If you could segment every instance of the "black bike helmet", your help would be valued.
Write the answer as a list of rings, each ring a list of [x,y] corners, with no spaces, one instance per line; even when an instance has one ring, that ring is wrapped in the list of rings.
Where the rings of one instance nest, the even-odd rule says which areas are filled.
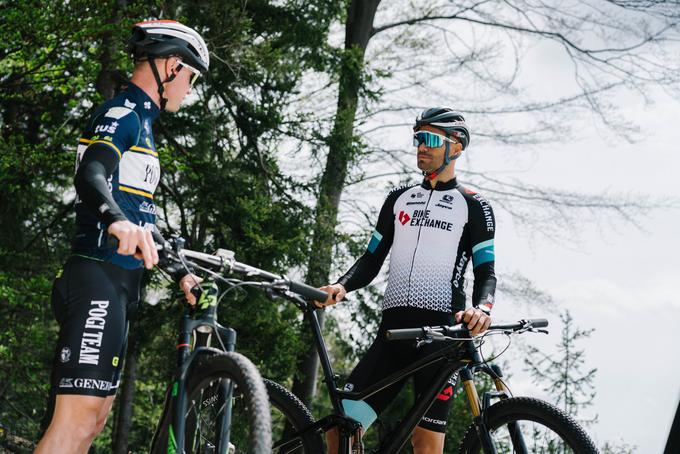
[[[207,46],[202,37],[194,30],[174,20],[155,20],[136,23],[127,47],[135,60],[174,56],[180,57],[184,62],[202,72],[206,72],[209,67],[209,54]]]
[[[414,127],[414,131],[425,125],[430,125],[439,128],[449,135],[454,137],[460,141],[464,151],[470,143],[470,134],[463,115],[449,108],[443,107],[436,107],[424,110],[416,119]]]

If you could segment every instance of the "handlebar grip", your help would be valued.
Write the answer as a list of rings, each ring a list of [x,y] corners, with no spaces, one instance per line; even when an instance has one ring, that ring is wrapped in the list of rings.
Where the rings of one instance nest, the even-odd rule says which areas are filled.
[[[386,338],[389,340],[405,340],[416,339],[421,337],[425,334],[423,328],[408,328],[404,329],[395,329],[386,331]]]
[[[196,302],[198,302],[200,299],[203,293],[199,285],[196,285],[190,289],[190,293],[196,298]]]
[[[327,293],[316,288],[303,283],[296,282],[290,280],[289,287],[292,292],[297,293],[303,297],[308,300],[325,301],[328,297]]]
[[[533,328],[543,328],[547,327],[549,323],[547,319],[531,319],[527,321],[530,322]]]

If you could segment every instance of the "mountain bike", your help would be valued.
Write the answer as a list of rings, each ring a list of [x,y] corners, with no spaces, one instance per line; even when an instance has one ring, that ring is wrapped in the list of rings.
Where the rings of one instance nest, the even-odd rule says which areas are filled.
[[[195,308],[186,304],[179,325],[176,366],[171,383],[167,391],[162,415],[151,442],[150,452],[168,454],[181,453],[194,454],[271,453],[271,428],[270,411],[265,386],[256,367],[249,359],[235,351],[236,333],[234,329],[222,326],[217,319],[217,310],[223,291],[213,280],[207,279],[201,286]],[[160,269],[180,266],[191,272],[199,272],[206,257],[211,257],[210,263],[214,263],[215,257],[184,249],[181,239],[165,241],[157,232],[154,236],[160,259],[159,264]],[[113,237],[109,241],[111,246],[117,246],[117,240]],[[212,341],[220,348],[210,347]]]
[[[270,410],[265,385],[256,367],[244,356],[235,351],[236,331],[219,323],[217,319],[217,306],[232,288],[243,285],[259,286],[258,279],[266,281],[269,292],[294,295],[301,300],[325,298],[326,293],[301,283],[235,261],[233,252],[221,249],[212,255],[186,249],[181,239],[165,240],[156,233],[155,238],[160,259],[159,267],[164,268],[180,266],[193,273],[202,272],[208,276],[196,291],[197,301],[195,308],[187,304],[181,319],[177,344],[177,364],[171,384],[166,394],[164,409],[151,443],[151,453],[241,454],[270,454],[272,438]],[[224,277],[231,273],[238,273],[248,276],[248,282]]]
[[[397,454],[407,442],[411,434],[445,385],[453,377],[460,377],[474,419],[460,445],[459,452],[464,454],[521,453],[574,453],[583,454],[598,453],[594,443],[574,419],[549,403],[530,397],[513,397],[498,366],[490,364],[484,359],[479,349],[480,340],[487,336],[497,334],[511,335],[529,332],[545,332],[548,322],[544,319],[521,320],[515,323],[493,324],[483,336],[472,338],[467,328],[461,325],[388,330],[386,334],[389,341],[414,341],[420,346],[434,342],[443,342],[442,348],[426,356],[359,392],[344,391],[337,386],[338,377],[333,372],[316,316],[317,308],[291,295],[290,299],[301,309],[311,330],[324,374],[324,381],[332,406],[332,413],[316,421],[300,400],[282,387],[265,379],[272,408],[274,437],[273,450],[278,453],[324,453],[322,434],[332,428],[337,428],[339,433],[339,453],[363,453],[360,423],[345,414],[341,401],[345,399],[358,400],[364,399],[428,366],[438,365],[438,370],[427,391],[421,394],[403,418],[373,453]],[[479,396],[474,381],[474,376],[479,373],[487,374],[492,380],[496,389]]]

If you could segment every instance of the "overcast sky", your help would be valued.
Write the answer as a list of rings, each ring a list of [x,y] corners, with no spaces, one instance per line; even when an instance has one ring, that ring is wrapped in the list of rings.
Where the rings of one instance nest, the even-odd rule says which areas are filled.
[[[587,367],[597,367],[595,404],[588,413],[599,413],[599,421],[591,432],[600,441],[622,439],[637,446],[640,453],[662,452],[680,395],[680,302],[676,294],[680,270],[678,229],[680,212],[677,208],[657,210],[639,220],[642,230],[620,221],[599,226],[585,224],[578,239],[557,243],[535,236],[519,235],[506,213],[498,213],[497,263],[499,270],[519,270],[556,299],[560,308],[570,309],[579,328],[596,328],[591,337],[580,344],[586,349]],[[678,178],[680,131],[678,124],[680,105],[673,100],[659,95],[656,105],[640,110],[637,117],[648,138],[634,146],[611,138],[603,140],[594,129],[577,141],[544,150],[531,168],[525,171],[521,178],[528,183],[548,184],[553,187],[597,193],[601,191],[631,193],[643,200],[680,201],[680,183]],[[535,336],[531,339],[548,351],[559,341],[560,325],[556,315],[537,310],[531,315],[548,317],[551,322],[551,336]],[[499,318],[514,318],[518,312],[501,300],[497,303],[494,315]],[[487,168],[511,170],[512,164],[494,158],[494,151],[485,150],[488,154]]]

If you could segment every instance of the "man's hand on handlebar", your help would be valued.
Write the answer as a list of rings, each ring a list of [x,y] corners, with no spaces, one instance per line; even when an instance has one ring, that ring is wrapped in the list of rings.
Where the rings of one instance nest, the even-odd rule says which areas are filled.
[[[126,220],[124,221],[116,221],[109,225],[107,232],[118,239],[118,247],[117,252],[122,255],[134,255],[135,258],[143,260],[145,268],[150,269],[157,264],[159,259],[152,235],[151,231],[145,229]]]
[[[491,324],[491,317],[479,309],[471,307],[464,311],[460,311],[454,314],[456,323],[465,323],[470,333],[471,336],[476,336],[485,332]]]
[[[324,302],[314,301],[315,306],[321,308],[329,306],[335,304],[340,301],[343,300],[346,294],[346,290],[342,284],[336,283],[337,284],[327,285],[319,289],[319,290],[327,292],[328,296]]]
[[[196,305],[197,302],[196,297],[191,291],[193,288],[198,286],[203,280],[202,278],[193,274],[187,274],[180,280],[179,285],[180,289],[184,292],[186,298],[189,304],[192,306]]]

